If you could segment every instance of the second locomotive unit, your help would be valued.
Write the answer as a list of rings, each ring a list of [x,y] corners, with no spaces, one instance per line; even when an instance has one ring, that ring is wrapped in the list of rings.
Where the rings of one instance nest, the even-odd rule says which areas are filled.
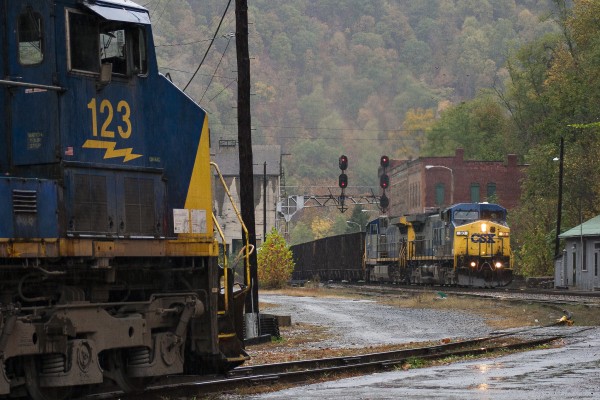
[[[148,10],[128,0],[0,0],[0,267],[0,397],[28,396],[36,400],[55,400],[73,397],[72,390],[112,381],[126,391],[140,390],[155,377],[174,374],[224,371],[248,359],[243,347],[242,313],[248,284],[234,286],[230,269],[218,265],[220,247],[214,233],[218,228],[213,216],[208,122],[206,112],[158,72]]]
[[[367,227],[365,242],[365,277],[367,281],[376,281],[417,284],[454,285],[477,287],[496,287],[508,285],[512,280],[512,255],[510,243],[510,229],[506,221],[506,209],[496,204],[480,203],[460,203],[452,206],[440,212],[433,212],[390,218],[383,216],[369,223]]]

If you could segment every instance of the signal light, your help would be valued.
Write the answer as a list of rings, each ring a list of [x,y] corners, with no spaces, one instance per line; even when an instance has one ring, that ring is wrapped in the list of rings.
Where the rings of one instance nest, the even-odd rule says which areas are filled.
[[[389,204],[389,199],[384,193],[380,198],[380,207],[385,210],[386,209],[388,208]]]
[[[339,175],[339,187],[343,189],[347,187],[348,185],[348,179],[346,174],[344,173],[343,173]]]
[[[339,168],[343,171],[347,169],[348,163],[348,157],[345,155],[341,155],[339,158]]]
[[[380,177],[380,187],[384,189],[384,190],[388,188],[389,186],[390,180],[389,182],[389,177],[387,174],[383,173]]]
[[[386,168],[389,167],[389,161],[390,161],[388,156],[384,155],[382,155],[380,160],[380,164],[382,168]]]

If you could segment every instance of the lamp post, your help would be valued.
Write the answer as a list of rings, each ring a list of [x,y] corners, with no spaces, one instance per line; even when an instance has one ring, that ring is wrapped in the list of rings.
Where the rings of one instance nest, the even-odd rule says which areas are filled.
[[[450,171],[451,177],[450,200],[450,205],[454,205],[454,177],[453,170],[450,168],[445,166],[437,165],[426,165],[425,167],[427,170],[435,168],[445,169],[449,171]]]
[[[555,257],[559,255],[560,240],[559,236],[561,227],[562,205],[563,174],[564,154],[564,139],[565,138],[561,137],[560,142],[559,159],[555,158],[554,161],[559,161],[559,177],[558,190],[557,221],[555,241]]]

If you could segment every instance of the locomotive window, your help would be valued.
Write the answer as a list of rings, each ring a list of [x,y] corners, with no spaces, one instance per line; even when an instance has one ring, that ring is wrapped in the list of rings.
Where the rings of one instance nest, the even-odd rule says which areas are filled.
[[[90,71],[90,72],[99,73],[100,67],[99,59],[98,36],[99,33],[98,28],[97,18],[90,15],[82,14],[73,12],[69,12],[68,17],[69,27],[69,61],[71,70]]]
[[[147,56],[146,49],[145,30],[140,27],[134,31],[132,36],[133,48],[133,63],[134,73],[139,74],[147,74]]]
[[[456,211],[454,214],[454,220],[469,221],[473,221],[478,219],[479,215],[478,211]]]
[[[112,73],[119,74],[125,75],[127,73],[126,44],[126,37],[124,29],[114,28],[109,28],[107,29],[102,29],[99,40],[100,48],[100,59],[102,64],[108,63],[112,64]]]
[[[102,64],[108,63],[112,64],[112,72],[115,74],[125,75],[134,74],[145,74],[147,71],[147,59],[144,32],[143,28],[133,27],[130,25],[119,23],[109,22],[101,26],[100,41],[100,58]],[[127,67],[131,64],[131,68]]]
[[[26,11],[18,17],[18,40],[19,62],[24,65],[33,65],[41,63],[44,57],[43,50],[43,37],[42,20],[40,14],[36,13],[29,7]]]
[[[84,71],[95,73],[100,73],[100,64],[112,64],[112,74],[125,76],[135,74],[147,74],[147,53],[145,35],[145,30],[139,26],[116,21],[99,21],[96,16],[75,12],[68,12],[69,64],[71,70]]]

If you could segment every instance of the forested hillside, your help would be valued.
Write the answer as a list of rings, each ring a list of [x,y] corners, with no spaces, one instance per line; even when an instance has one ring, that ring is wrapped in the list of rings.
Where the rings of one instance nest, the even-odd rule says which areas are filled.
[[[513,152],[529,165],[520,208],[512,212],[513,241],[518,255],[517,271],[529,275],[552,274],[557,210],[558,166],[554,159],[558,156],[560,139],[565,141],[562,232],[600,213],[600,23],[600,2],[596,0],[371,0],[268,1],[250,0],[253,101],[254,143],[279,143],[290,156],[284,160],[289,175],[295,182],[334,186],[338,156],[343,153],[349,155],[349,185],[377,185],[375,175],[381,153],[400,158],[453,153],[456,147],[464,147],[466,158],[502,159],[506,153]],[[225,0],[181,0],[177,1],[155,0],[147,4],[158,27],[156,34],[162,71],[171,73],[177,85],[186,85],[205,52],[226,5]],[[187,91],[211,113],[214,137],[235,137],[235,51],[229,33],[234,31],[234,16],[231,8],[197,78],[192,81]],[[329,234],[348,227],[343,218],[331,225],[320,218],[309,227],[299,223],[297,231],[306,237]],[[357,222],[364,216],[359,212],[350,219]]]
[[[381,153],[397,158],[417,157],[425,143],[425,133],[446,107],[472,98],[482,89],[501,88],[508,75],[505,63],[508,55],[525,43],[559,29],[552,17],[553,0],[368,0],[250,0],[250,51],[252,59],[252,110],[254,143],[282,144],[284,152],[293,154],[286,159],[289,183],[335,185],[335,176],[332,170],[340,153],[350,157],[350,185],[376,186],[376,171]],[[178,86],[185,86],[202,59],[227,5],[227,0],[152,0],[145,5],[151,10],[162,71],[170,74]],[[213,137],[236,138],[236,82],[235,39],[229,34],[235,31],[234,3],[232,3],[206,60],[186,91],[211,113]]]

